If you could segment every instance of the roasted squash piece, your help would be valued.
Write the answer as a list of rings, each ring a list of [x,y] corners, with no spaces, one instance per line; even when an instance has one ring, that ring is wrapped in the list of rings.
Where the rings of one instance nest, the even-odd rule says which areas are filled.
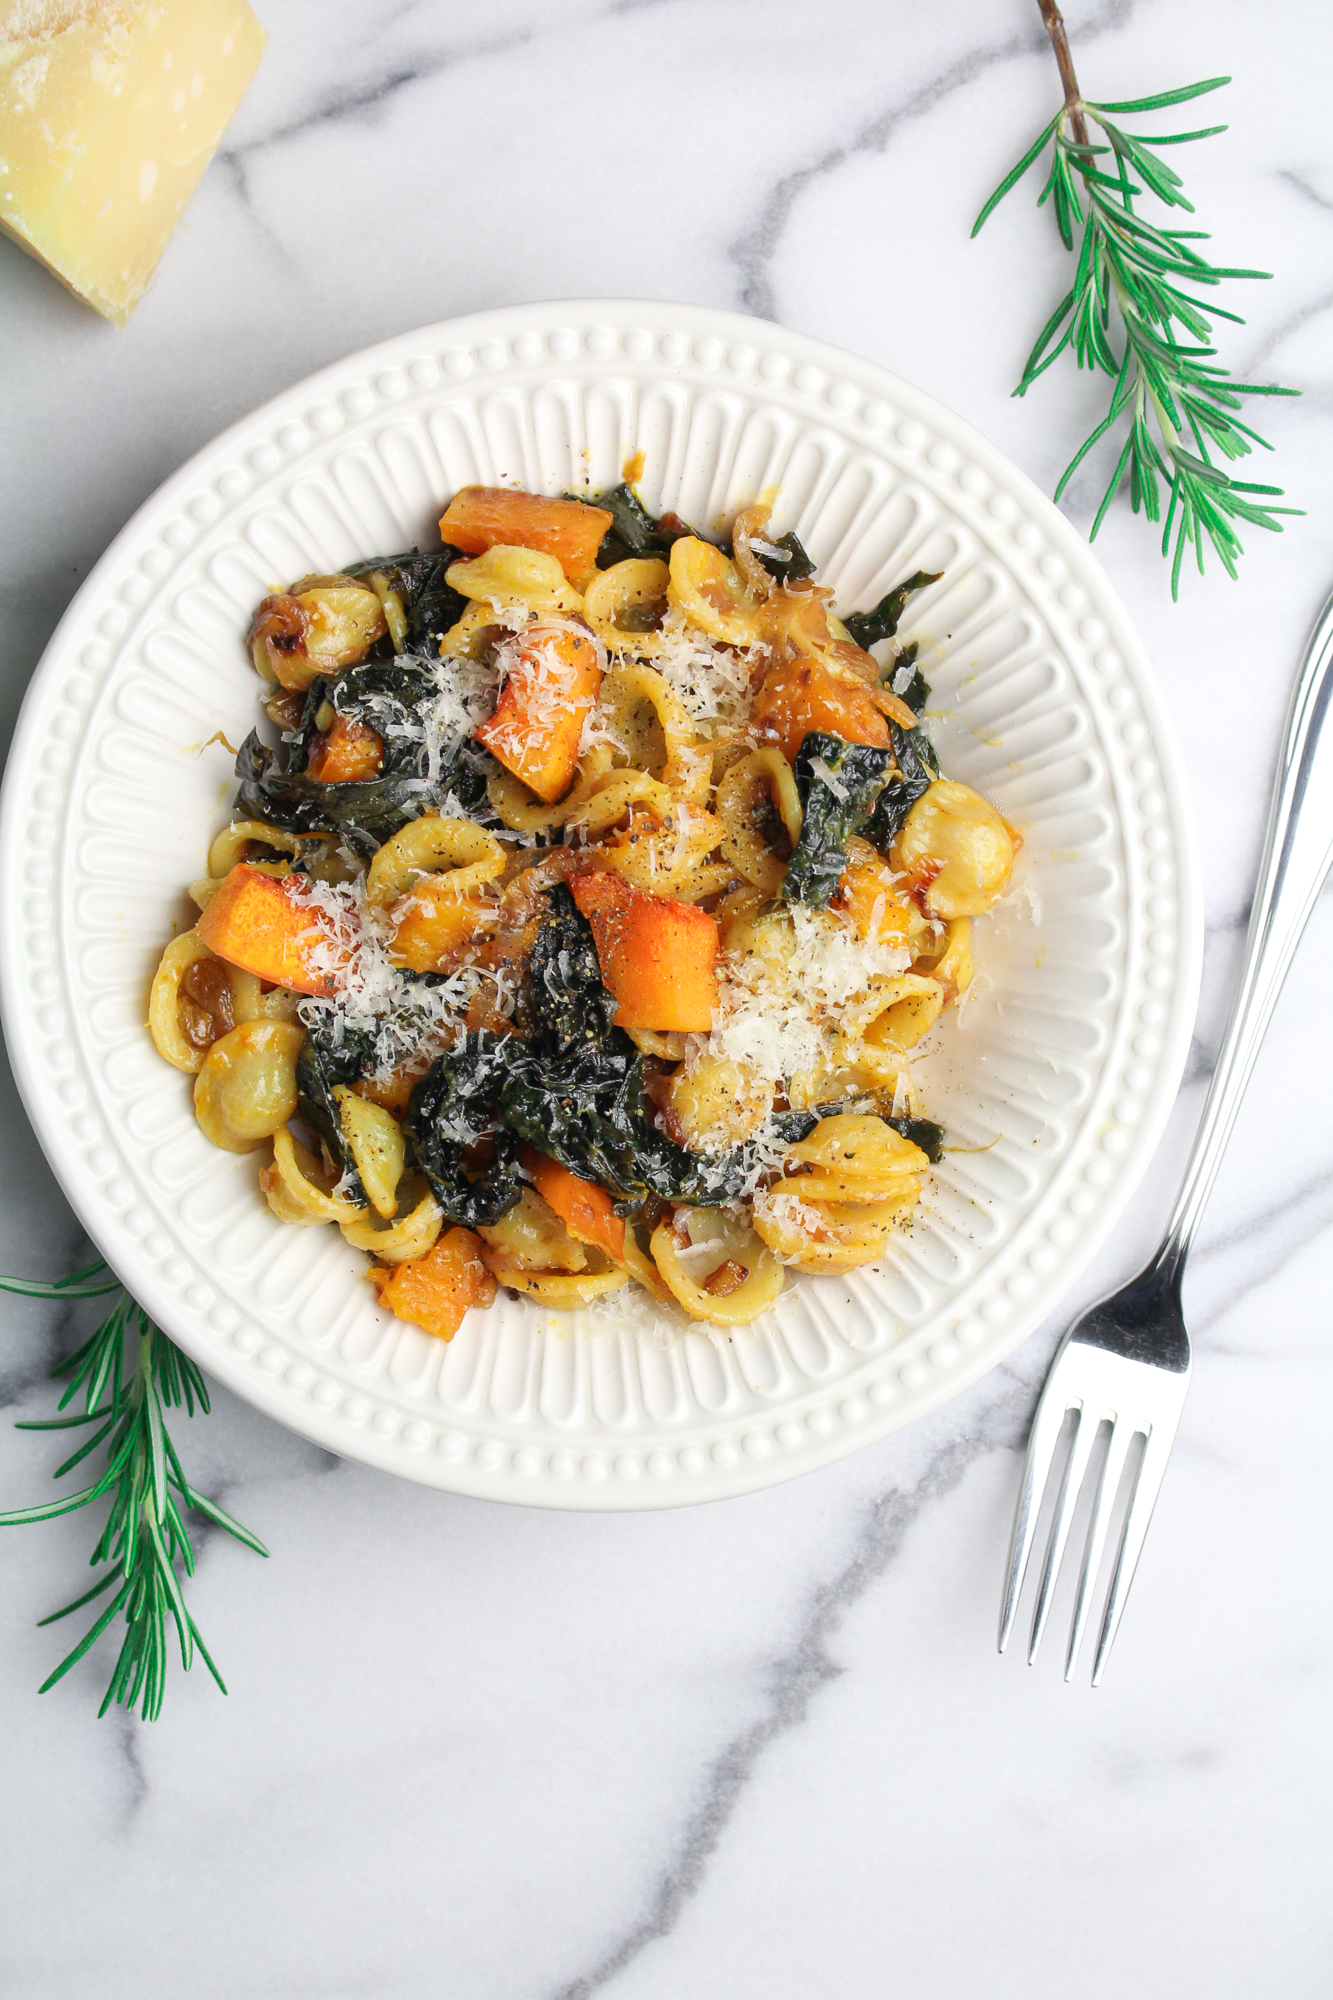
[[[382,762],[382,743],[378,734],[369,725],[336,714],[331,728],[315,739],[306,767],[307,775],[320,782],[331,783],[362,782],[379,774]]]
[[[651,896],[633,888],[621,876],[607,871],[572,876],[568,883],[577,905],[592,927],[603,979],[620,1004],[615,1023],[621,1027],[658,1032],[708,1032],[718,997],[716,961],[719,946],[718,927],[709,913],[675,899]]]
[[[482,1242],[473,1232],[457,1226],[446,1231],[422,1257],[394,1265],[373,1267],[368,1276],[379,1292],[379,1302],[398,1317],[413,1322],[441,1340],[450,1341],[471,1305],[489,1306],[495,1295],[495,1280],[482,1261]]]
[[[200,915],[194,931],[217,957],[276,986],[317,997],[329,997],[335,990],[337,972],[346,961],[346,953],[319,920],[319,912],[308,903],[294,901],[287,878],[276,878],[240,861],[229,872]]]
[[[534,624],[525,637],[516,663],[505,680],[494,714],[476,730],[476,736],[511,773],[547,804],[555,803],[568,789],[575,774],[584,722],[597,696],[602,677],[597,648],[591,634],[574,624]]]
[[[801,659],[778,664],[766,675],[755,701],[752,722],[761,741],[774,742],[792,763],[806,734],[817,730],[832,733],[850,742],[888,748],[890,743],[889,728],[869,689],[844,682],[816,661]]]
[[[477,486],[463,488],[454,496],[439,523],[443,542],[466,553],[478,554],[498,544],[531,548],[556,557],[568,578],[576,581],[594,568],[598,548],[613,519],[609,510],[566,499],[550,499],[529,493]]]
[[[561,1220],[569,1233],[577,1242],[593,1244],[618,1261],[624,1257],[625,1222],[615,1211],[611,1196],[601,1187],[576,1175],[559,1162],[529,1147],[521,1149],[521,1158],[537,1192]]]
[[[415,972],[440,971],[445,960],[479,931],[493,912],[494,906],[451,894],[446,886],[437,885],[428,878],[395,908],[395,933],[389,950],[393,962]]]

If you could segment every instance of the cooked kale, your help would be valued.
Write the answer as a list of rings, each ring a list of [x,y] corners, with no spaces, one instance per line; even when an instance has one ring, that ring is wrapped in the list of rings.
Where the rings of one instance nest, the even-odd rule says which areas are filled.
[[[596,559],[597,567],[603,570],[629,558],[655,557],[667,558],[673,542],[694,531],[672,513],[656,518],[649,513],[631,487],[624,483],[597,494],[570,493],[566,497],[609,510],[614,518],[600,545]]]
[[[897,774],[886,783],[864,828],[865,836],[879,850],[886,853],[900,830],[911,808],[939,776],[939,766],[932,742],[922,726],[909,731],[891,722],[890,729]]]
[[[903,1137],[924,1151],[932,1164],[938,1163],[943,1151],[944,1127],[929,1120],[905,1117],[889,1117],[885,1121]]]
[[[589,1046],[600,1046],[610,1030],[619,1004],[603,982],[591,927],[580,912],[566,884],[559,883],[546,895],[547,911],[527,960],[522,996],[524,1023],[534,1040],[563,1058]]]
[[[757,548],[754,552],[758,561],[778,582],[785,584],[810,577],[815,573],[816,565],[794,531],[790,531],[775,542],[769,544],[770,548],[778,550],[782,554],[768,554]]]
[[[650,1196],[709,1205],[736,1198],[752,1177],[756,1151],[752,1142],[714,1160],[679,1146],[657,1127],[647,1091],[644,1060],[625,1033],[611,1025],[618,1003],[602,981],[591,930],[563,883],[548,893],[548,909],[526,968],[521,1017],[526,1033],[507,1036],[469,1035],[435,1063],[413,1093],[404,1124],[417,1161],[448,1216],[462,1223],[493,1222],[517,1199],[521,1184],[512,1160],[520,1139],[612,1192],[622,1212],[631,1212]],[[489,1136],[494,1146],[493,1160],[480,1180],[472,1181],[464,1168],[464,1150]],[[815,1127],[817,1113],[788,1113],[776,1122],[781,1136],[793,1144]]]
[[[378,573],[399,596],[407,617],[407,651],[424,651],[454,625],[463,614],[468,601],[447,583],[446,574],[450,564],[462,558],[462,552],[446,544],[442,549],[423,554],[416,551],[362,561],[349,566],[343,574],[368,581]]]
[[[469,1034],[433,1064],[413,1090],[402,1125],[412,1155],[449,1220],[471,1227],[494,1224],[518,1200],[523,1185],[515,1163],[517,1144],[514,1135],[500,1126],[497,1116],[502,1080],[511,1056],[514,1038],[483,1033]],[[471,1178],[465,1167],[464,1153],[489,1138],[492,1154],[479,1178]]]
[[[907,600],[919,590],[939,580],[943,572],[931,573],[919,571],[886,594],[875,608],[869,612],[849,614],[843,621],[854,643],[867,650],[875,644],[894,635]]]
[[[485,790],[489,757],[471,738],[461,737],[445,747],[437,777],[429,779],[429,750],[415,712],[439,693],[434,664],[405,657],[360,663],[331,680],[318,678],[308,691],[300,725],[273,751],[252,731],[238,753],[235,772],[240,783],[236,804],[242,813],[295,833],[336,832],[367,858],[394,833],[451,793],[474,819],[489,818]],[[347,783],[323,783],[305,775],[319,713],[327,700],[346,718],[365,722],[379,733],[383,746],[381,772],[372,779]]]
[[[930,693],[930,686],[916,662],[918,649],[915,641],[901,649],[896,659],[888,662],[880,669],[881,684],[889,686],[894,694],[919,717],[923,712]]]
[[[804,811],[801,835],[784,877],[783,894],[787,900],[823,907],[831,900],[846,864],[847,838],[860,829],[871,815],[891,763],[890,751],[870,745],[854,744],[831,732],[811,731],[803,737],[793,768]]]
[[[333,1094],[335,1087],[349,1085],[366,1073],[373,1061],[374,1031],[352,1029],[321,1015],[308,1025],[296,1064],[298,1113],[346,1178],[342,1192],[359,1205],[366,1205],[366,1196],[353,1161],[343,1142],[337,1102]]]

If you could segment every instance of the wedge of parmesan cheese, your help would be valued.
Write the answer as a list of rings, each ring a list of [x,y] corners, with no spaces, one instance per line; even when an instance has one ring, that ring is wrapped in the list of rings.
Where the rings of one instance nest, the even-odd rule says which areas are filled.
[[[87,303],[118,325],[126,323],[238,104],[265,47],[266,32],[244,0],[0,0],[0,226]]]

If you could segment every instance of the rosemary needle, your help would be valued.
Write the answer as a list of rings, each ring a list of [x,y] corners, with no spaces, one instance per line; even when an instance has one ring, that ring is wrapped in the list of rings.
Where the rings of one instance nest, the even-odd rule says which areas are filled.
[[[1062,241],[1071,252],[1079,232],[1075,281],[1041,330],[1014,393],[1021,397],[1066,348],[1072,348],[1079,366],[1106,372],[1114,381],[1108,412],[1075,453],[1054,491],[1057,501],[1085,455],[1123,418],[1128,431],[1090,532],[1094,539],[1126,474],[1133,510],[1163,524],[1162,552],[1171,555],[1171,594],[1177,597],[1184,552],[1193,546],[1201,574],[1207,540],[1234,579],[1241,523],[1280,532],[1280,516],[1302,511],[1272,504],[1282,489],[1234,478],[1215,458],[1233,462],[1269,443],[1237,416],[1243,396],[1298,394],[1275,385],[1234,382],[1216,361],[1211,322],[1240,318],[1197,295],[1227,279],[1266,278],[1269,273],[1213,265],[1194,247],[1207,232],[1156,226],[1134,205],[1148,194],[1167,208],[1193,213],[1180,177],[1156,150],[1206,138],[1228,129],[1222,124],[1148,137],[1129,133],[1120,118],[1163,110],[1211,93],[1231,80],[1223,76],[1133,100],[1099,103],[1082,98],[1056,0],[1038,0],[1066,92],[1062,107],[985,203],[971,232],[975,236],[997,205],[1050,146],[1052,164],[1038,204],[1051,200]]]
[[[91,1433],[53,1475],[59,1479],[102,1447],[105,1464],[91,1484],[40,1506],[0,1514],[0,1527],[47,1520],[109,1497],[112,1507],[89,1562],[109,1565],[107,1573],[86,1592],[39,1623],[52,1624],[111,1591],[111,1596],[84,1635],[44,1682],[41,1693],[54,1686],[121,1615],[125,1624],[121,1647],[99,1714],[118,1701],[152,1721],[160,1714],[173,1628],[184,1669],[190,1668],[196,1648],[222,1692],[226,1687],[184,1602],[181,1573],[193,1575],[194,1554],[182,1513],[198,1512],[260,1554],[268,1554],[257,1538],[188,1483],[166,1427],[165,1410],[183,1407],[189,1415],[210,1409],[206,1384],[199,1370],[124,1291],[101,1260],[50,1284],[0,1276],[0,1289],[35,1297],[68,1300],[118,1294],[106,1317],[86,1342],[54,1372],[71,1378],[58,1407],[62,1413],[82,1393],[83,1408],[49,1419],[20,1422],[21,1430],[52,1430],[91,1427]]]

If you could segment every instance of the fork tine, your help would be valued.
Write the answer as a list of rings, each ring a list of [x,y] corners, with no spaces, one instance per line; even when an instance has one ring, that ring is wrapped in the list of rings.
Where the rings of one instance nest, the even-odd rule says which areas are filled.
[[[1052,1366],[1033,1421],[1013,1527],[998,1637],[998,1649],[1002,1654],[1010,1636],[1030,1556],[1041,1501],[1069,1403],[1061,1400],[1057,1387],[1057,1366]]]
[[[1029,1665],[1034,1663],[1047,1620],[1076,1505],[1101,1427],[1101,1416],[1093,1416],[1085,1403],[1080,1410],[1047,1547],[1032,1624],[1028,1655]]]
[[[1092,1675],[1092,1687],[1099,1685],[1131,1587],[1181,1417],[1178,1409],[1172,1421],[1154,1424],[1148,1436],[1128,1512],[1111,1580]]]
[[[1066,1682],[1072,1678],[1085,1626],[1092,1592],[1108,1536],[1112,1511],[1136,1428],[1114,1417],[1106,1457],[1100,1473],[1093,1514],[1080,1571],[1065,1672]]]

